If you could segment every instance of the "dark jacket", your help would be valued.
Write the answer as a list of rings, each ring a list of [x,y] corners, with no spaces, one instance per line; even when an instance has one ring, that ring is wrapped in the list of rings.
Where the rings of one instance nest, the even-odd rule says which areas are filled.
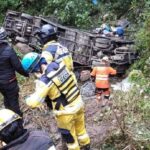
[[[20,61],[15,52],[10,46],[7,42],[4,42],[0,41],[0,83],[4,84],[7,83],[11,82],[15,77],[16,77],[15,72],[16,71],[22,75],[27,76],[28,76],[28,75],[23,68]]]
[[[48,133],[44,132],[45,131],[41,131],[35,130],[37,131],[28,131],[23,135],[19,138],[13,141],[2,148],[0,148],[0,150],[47,150],[52,146],[54,146],[52,141],[49,136]]]

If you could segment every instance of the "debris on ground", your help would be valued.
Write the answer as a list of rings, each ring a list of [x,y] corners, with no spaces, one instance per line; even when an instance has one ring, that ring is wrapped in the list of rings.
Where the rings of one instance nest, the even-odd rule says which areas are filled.
[[[117,90],[121,91],[126,92],[130,91],[133,86],[133,85],[130,81],[129,83],[129,79],[127,78],[123,79],[122,81],[115,84],[113,84],[110,86],[114,89],[112,90]]]
[[[57,125],[53,115],[53,112],[45,105],[44,104],[41,108],[31,109],[26,106],[24,102],[25,98],[32,93],[33,93],[34,89],[34,82],[30,79],[29,81],[22,85],[21,86],[20,96],[21,104],[21,110],[22,110],[24,114],[23,119],[24,117],[24,122],[25,128],[36,128],[38,129],[47,131],[54,142],[56,146],[57,150],[61,150],[63,146],[62,145],[61,136],[58,132]],[[86,96],[83,97],[85,104],[85,111],[86,127],[91,139],[91,144],[92,150],[99,150],[101,146],[101,145],[105,140],[105,139],[112,129],[113,130],[115,127],[114,123],[113,125],[112,123],[114,119],[115,118],[111,117],[110,111],[106,108],[101,108],[101,106],[97,105],[96,101],[95,96],[91,96],[85,97]],[[88,87],[86,92],[91,94],[92,95],[94,95],[90,93],[89,87],[93,86],[93,87],[92,88],[94,92],[94,87],[92,84],[91,80],[90,82],[85,83],[84,87],[86,84]]]
[[[91,81],[87,81],[81,86],[80,91],[83,98],[86,97],[94,96],[95,95],[95,91],[96,87],[95,88],[95,83],[94,83]]]

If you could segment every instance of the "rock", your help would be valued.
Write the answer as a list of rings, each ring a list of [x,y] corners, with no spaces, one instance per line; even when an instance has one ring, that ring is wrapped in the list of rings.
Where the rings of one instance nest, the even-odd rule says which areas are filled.
[[[22,43],[18,43],[15,45],[15,49],[16,48],[23,54],[28,54],[26,53],[33,51],[31,50],[33,49],[26,44]]]
[[[83,82],[88,80],[88,78],[89,80],[91,76],[90,75],[90,71],[88,70],[83,70],[80,75],[80,80]]]
[[[84,83],[81,87],[80,91],[82,96],[88,97],[96,95],[95,94],[95,85],[92,81],[88,81]]]

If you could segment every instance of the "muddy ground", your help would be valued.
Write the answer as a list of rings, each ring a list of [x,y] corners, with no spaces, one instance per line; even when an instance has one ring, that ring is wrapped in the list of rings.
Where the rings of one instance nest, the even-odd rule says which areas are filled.
[[[99,104],[96,103],[95,96],[91,97],[82,97],[84,98],[85,106],[85,113],[86,127],[88,132],[91,139],[91,144],[92,150],[100,150],[103,143],[104,145],[105,141],[105,140],[110,133],[114,130],[115,130],[117,126],[117,122],[114,116],[111,111],[111,107],[106,107],[102,108]],[[32,129],[41,129],[46,131],[49,132],[50,137],[52,138],[57,148],[57,150],[61,150],[62,146],[61,137],[57,130],[57,126],[53,116],[52,111],[49,110],[45,104],[42,108],[39,108],[32,110],[25,105],[24,101],[25,97],[26,97],[32,93],[33,93],[34,89],[34,85],[31,79],[24,84],[20,86],[20,98],[21,108],[24,114],[24,122],[25,128]]]

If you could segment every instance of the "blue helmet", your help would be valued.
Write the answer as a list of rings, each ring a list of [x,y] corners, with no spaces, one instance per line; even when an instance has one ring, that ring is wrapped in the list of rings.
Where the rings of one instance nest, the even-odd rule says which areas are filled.
[[[31,53],[26,54],[23,58],[21,62],[24,69],[26,71],[29,73],[31,73],[37,65],[39,62],[41,58],[39,54],[34,52],[29,52]]]
[[[120,35],[118,36],[123,36],[124,34],[124,28],[122,27],[116,27],[116,34]]]
[[[46,25],[43,25],[38,33],[38,35],[42,43],[44,44],[51,40],[56,40],[51,38],[58,33],[57,32],[57,31],[55,27],[49,24],[44,24]]]

